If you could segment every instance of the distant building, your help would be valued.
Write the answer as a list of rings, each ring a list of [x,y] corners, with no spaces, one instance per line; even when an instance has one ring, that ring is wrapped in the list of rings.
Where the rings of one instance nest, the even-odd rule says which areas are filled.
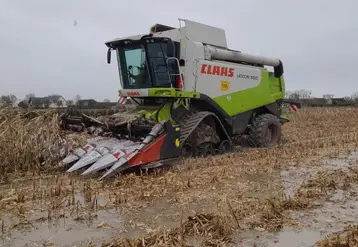
[[[33,97],[29,98],[28,103],[28,104],[30,107],[39,108],[65,108],[67,107],[67,103],[65,99],[60,95],[49,95],[51,96],[43,97]]]
[[[332,100],[331,104],[336,105],[347,103],[346,99],[344,98],[332,98]]]
[[[99,102],[95,101],[97,100],[91,99],[84,99],[80,100],[77,100],[79,101],[75,104],[81,108],[83,107],[88,108],[90,108],[98,106]]]
[[[83,100],[79,100],[76,104],[79,108],[88,109],[106,109],[114,107],[117,105],[117,102],[99,102],[93,99],[81,99]]]

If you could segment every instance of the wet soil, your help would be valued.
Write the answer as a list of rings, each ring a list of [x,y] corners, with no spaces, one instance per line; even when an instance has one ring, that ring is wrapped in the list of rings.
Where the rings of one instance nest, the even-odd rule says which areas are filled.
[[[308,247],[315,246],[315,243],[329,234],[343,230],[347,225],[358,223],[358,186],[354,185],[347,191],[338,189],[327,198],[315,200],[314,204],[317,208],[297,211],[293,210],[288,211],[289,216],[294,223],[295,227],[285,227],[279,232],[274,234],[263,231],[263,229],[250,230],[240,234],[239,238],[242,243],[238,246],[252,247],[250,246],[275,247],[287,246],[294,247]],[[282,183],[284,184],[286,195],[292,195],[309,176],[322,170],[339,169],[346,169],[357,164],[358,160],[358,152],[353,152],[347,157],[343,156],[332,159],[325,160],[319,167],[315,166],[308,168],[290,167],[281,172]]]
[[[256,198],[263,200],[272,196],[282,189],[287,196],[292,196],[302,184],[311,176],[322,170],[345,169],[356,166],[358,161],[358,152],[354,152],[346,156],[341,156],[322,159],[320,162],[288,166],[271,170],[269,173],[245,173],[238,179],[235,175],[224,181],[216,181],[204,187],[196,188],[189,188],[185,191],[162,197],[146,199],[146,198],[129,201],[123,201],[119,203],[99,187],[94,186],[91,190],[83,188],[83,184],[80,180],[76,186],[74,181],[63,175],[63,183],[59,185],[58,179],[30,180],[0,186],[0,201],[9,200],[0,211],[1,234],[0,246],[57,246],[98,246],[104,242],[124,236],[132,238],[155,231],[158,227],[169,229],[178,226],[182,220],[196,213],[209,213],[217,210],[217,202],[225,195],[236,201],[242,198]],[[278,232],[274,233],[260,227],[245,227],[233,237],[236,243],[231,246],[304,247],[313,246],[320,239],[329,233],[341,230],[346,226],[358,221],[358,189],[357,185],[352,185],[348,190],[337,189],[325,198],[318,198],[314,200],[315,208],[296,210],[289,210],[285,212],[292,222],[292,226],[285,226]],[[35,191],[43,196],[27,201],[20,200]],[[190,242],[194,246],[201,246],[202,238],[193,237]],[[24,189],[20,194],[19,188]]]
[[[119,213],[114,210],[100,210],[96,212],[83,213],[83,209],[77,209],[77,211],[68,212],[65,208],[51,215],[50,210],[40,205],[34,205],[31,211],[27,216],[11,213],[0,213],[0,217],[2,220],[2,237],[0,241],[0,246],[40,246],[48,244],[56,244],[56,246],[85,246],[89,243],[97,244],[117,235],[121,231],[125,230]],[[79,194],[75,196],[78,205],[85,205],[85,199],[83,195]],[[98,203],[103,205],[105,201],[103,198],[99,198]]]

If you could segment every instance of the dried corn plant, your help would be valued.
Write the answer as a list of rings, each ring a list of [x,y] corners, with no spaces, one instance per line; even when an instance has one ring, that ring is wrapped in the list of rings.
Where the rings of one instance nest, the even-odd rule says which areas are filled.
[[[135,239],[121,238],[101,246],[105,247],[118,247],[141,246],[190,246],[190,237],[202,237],[206,240],[203,241],[204,246],[223,246],[229,243],[233,243],[231,236],[239,226],[238,220],[226,197],[219,202],[215,213],[207,214],[202,214],[198,213],[193,216],[189,216],[186,221],[180,223],[178,227],[171,229],[159,229],[145,236],[139,237]]]
[[[0,161],[0,180],[9,179],[10,174],[28,172],[36,174],[53,166],[54,162],[58,160],[58,152],[63,145],[69,140],[75,142],[77,138],[71,138],[71,136],[66,136],[60,132],[58,125],[57,113],[53,111],[34,112],[34,111],[17,111],[7,108],[2,108],[0,111]]]
[[[326,237],[315,244],[318,247],[354,247],[358,246],[358,225],[351,225],[347,227],[342,231],[335,233],[330,234]]]
[[[295,196],[299,198],[315,199],[323,196],[327,197],[338,189],[347,190],[358,184],[358,167],[350,167],[346,169],[341,168],[337,169],[328,169],[319,171],[315,174],[310,177],[307,181],[303,183],[296,193]]]

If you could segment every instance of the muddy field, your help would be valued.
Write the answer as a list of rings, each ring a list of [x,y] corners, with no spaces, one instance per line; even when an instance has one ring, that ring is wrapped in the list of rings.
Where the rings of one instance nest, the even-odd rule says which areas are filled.
[[[244,149],[231,154],[203,159],[189,159],[168,170],[156,170],[148,174],[126,174],[116,180],[104,182],[67,174],[52,167],[59,162],[48,147],[62,141],[83,144],[86,135],[73,135],[65,136],[57,130],[57,122],[52,113],[44,113],[37,117],[0,110],[0,246],[200,246],[233,246],[306,247],[310,246],[327,247],[358,246],[358,181],[358,108],[306,108],[294,114],[291,122],[284,126],[284,139],[281,146],[270,149]]]

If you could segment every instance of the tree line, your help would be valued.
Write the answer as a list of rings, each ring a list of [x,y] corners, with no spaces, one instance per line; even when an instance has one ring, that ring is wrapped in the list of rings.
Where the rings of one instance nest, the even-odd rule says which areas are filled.
[[[299,90],[291,91],[286,91],[286,99],[297,100],[303,103],[308,106],[324,106],[331,105],[342,106],[357,105],[358,103],[358,92],[356,92],[349,96],[341,97],[337,97],[336,98],[334,94],[323,94],[322,97],[312,97],[312,91],[303,89]]]
[[[301,99],[305,99],[320,98],[318,97],[312,97],[312,91],[304,89],[300,89],[300,90],[291,91],[287,91],[286,94],[286,98],[291,99],[297,99],[297,100]],[[353,95],[342,97],[342,98],[348,101],[350,100],[353,101],[358,101],[358,92],[356,92],[352,94]],[[335,95],[333,94],[323,94],[321,98],[326,99],[330,99],[335,98]]]
[[[26,107],[30,98],[36,98],[36,95],[33,93],[29,93],[21,100],[19,100],[17,96],[13,94],[5,95],[1,95],[0,98],[0,105],[15,106],[17,105],[21,107]],[[74,106],[83,98],[78,94],[72,99],[66,100],[66,106]],[[62,96],[57,94],[56,94],[52,94],[44,97],[44,102],[45,104],[49,104],[48,99],[45,98],[49,98],[52,96]],[[105,98],[102,102],[106,103],[110,102],[110,100]],[[58,105],[62,104],[62,102],[58,101],[56,102],[52,102]]]
[[[289,99],[298,100],[302,101],[308,105],[327,105],[327,103],[332,101],[340,103],[337,104],[343,105],[358,104],[358,92],[353,93],[352,95],[340,98],[335,98],[335,94],[323,94],[322,97],[312,97],[312,91],[304,89],[299,90],[291,91],[287,91],[285,98]],[[26,106],[30,98],[34,98],[36,97],[34,93],[28,93],[23,100],[19,101],[16,95],[12,94],[0,96],[0,104],[4,105],[15,106],[16,103],[18,103],[20,107]],[[77,105],[77,104],[82,98],[78,93],[74,98],[66,101],[67,106]],[[109,99],[105,99],[101,102],[105,103],[109,103],[110,101]],[[54,96],[52,95],[48,95],[47,97]],[[53,102],[59,104],[61,102]]]

